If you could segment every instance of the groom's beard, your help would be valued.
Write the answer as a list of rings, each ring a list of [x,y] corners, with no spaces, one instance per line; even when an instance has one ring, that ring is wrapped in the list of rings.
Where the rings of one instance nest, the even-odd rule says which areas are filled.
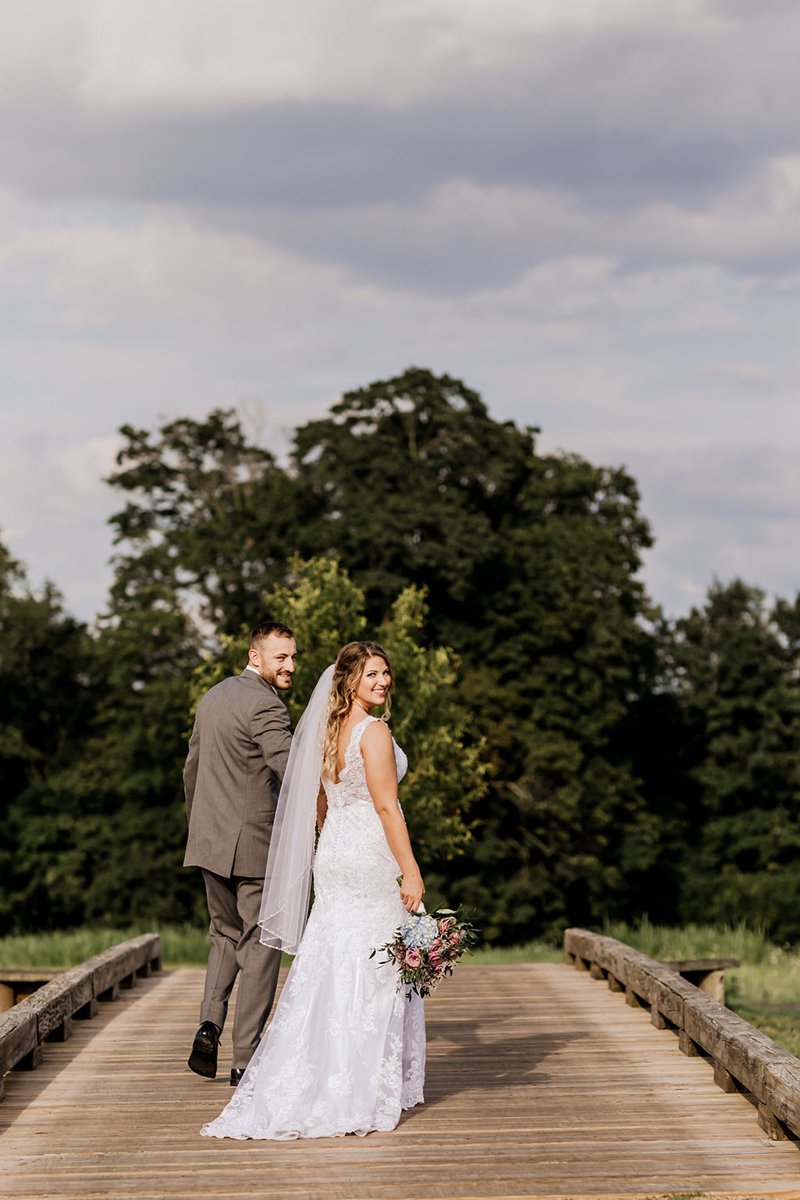
[[[260,668],[259,673],[262,678],[278,690],[289,690],[292,685],[292,677],[290,673],[286,672],[275,672],[265,668]]]

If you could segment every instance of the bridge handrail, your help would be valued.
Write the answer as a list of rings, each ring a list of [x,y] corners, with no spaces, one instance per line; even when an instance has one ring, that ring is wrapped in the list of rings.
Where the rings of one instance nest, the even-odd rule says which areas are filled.
[[[149,933],[116,945],[80,964],[59,974],[24,1000],[0,1015],[0,1100],[4,1093],[2,1078],[10,1069],[29,1070],[38,1066],[42,1058],[42,1045],[45,1040],[62,1041],[70,1036],[73,1019],[86,1019],[95,1015],[98,1001],[119,999],[120,987],[132,987],[137,977],[145,977],[161,969],[161,948],[159,934]]]
[[[773,1139],[800,1134],[800,1060],[735,1013],[685,979],[673,969],[654,960],[618,940],[573,927],[564,932],[565,959],[579,969],[588,970],[594,979],[606,979],[612,991],[624,991],[628,1004],[648,1007],[654,1027],[676,1031],[680,1050],[687,1055],[701,1055],[712,1060],[715,1080],[724,1091],[742,1091],[757,1105],[759,1126]]]

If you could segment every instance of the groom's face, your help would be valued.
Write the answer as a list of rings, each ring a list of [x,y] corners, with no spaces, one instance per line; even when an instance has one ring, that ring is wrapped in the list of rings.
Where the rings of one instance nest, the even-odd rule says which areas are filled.
[[[250,663],[268,683],[281,690],[288,690],[292,685],[292,677],[296,667],[297,649],[293,638],[272,633],[260,640],[249,652]]]

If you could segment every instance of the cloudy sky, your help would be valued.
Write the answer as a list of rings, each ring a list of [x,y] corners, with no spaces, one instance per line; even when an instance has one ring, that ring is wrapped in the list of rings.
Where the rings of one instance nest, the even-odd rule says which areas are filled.
[[[494,417],[542,426],[541,446],[630,467],[658,539],[645,570],[651,593],[674,615],[701,599],[710,579],[738,576],[789,596],[800,587],[800,353],[796,329],[800,288],[800,6],[792,0],[294,0],[0,0],[0,353],[2,357],[0,535],[36,581],[55,579],[73,611],[87,619],[103,605],[111,546],[106,521],[116,499],[99,480],[112,464],[120,423],[152,427],[163,418],[239,405],[263,441],[282,451],[295,424],[325,410],[337,393],[416,364],[457,375],[482,393]]]

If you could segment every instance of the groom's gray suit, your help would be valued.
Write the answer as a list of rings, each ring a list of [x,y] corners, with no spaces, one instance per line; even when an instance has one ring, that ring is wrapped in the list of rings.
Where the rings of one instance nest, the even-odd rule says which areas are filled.
[[[189,828],[184,865],[201,867],[208,899],[211,944],[200,1018],[223,1028],[233,984],[240,971],[233,1036],[233,1067],[245,1067],[257,1046],[274,998],[281,953],[260,944],[257,922],[275,809],[292,739],[288,711],[273,687],[254,670],[245,669],[240,676],[229,677],[207,691],[198,708],[184,771],[184,785]]]

